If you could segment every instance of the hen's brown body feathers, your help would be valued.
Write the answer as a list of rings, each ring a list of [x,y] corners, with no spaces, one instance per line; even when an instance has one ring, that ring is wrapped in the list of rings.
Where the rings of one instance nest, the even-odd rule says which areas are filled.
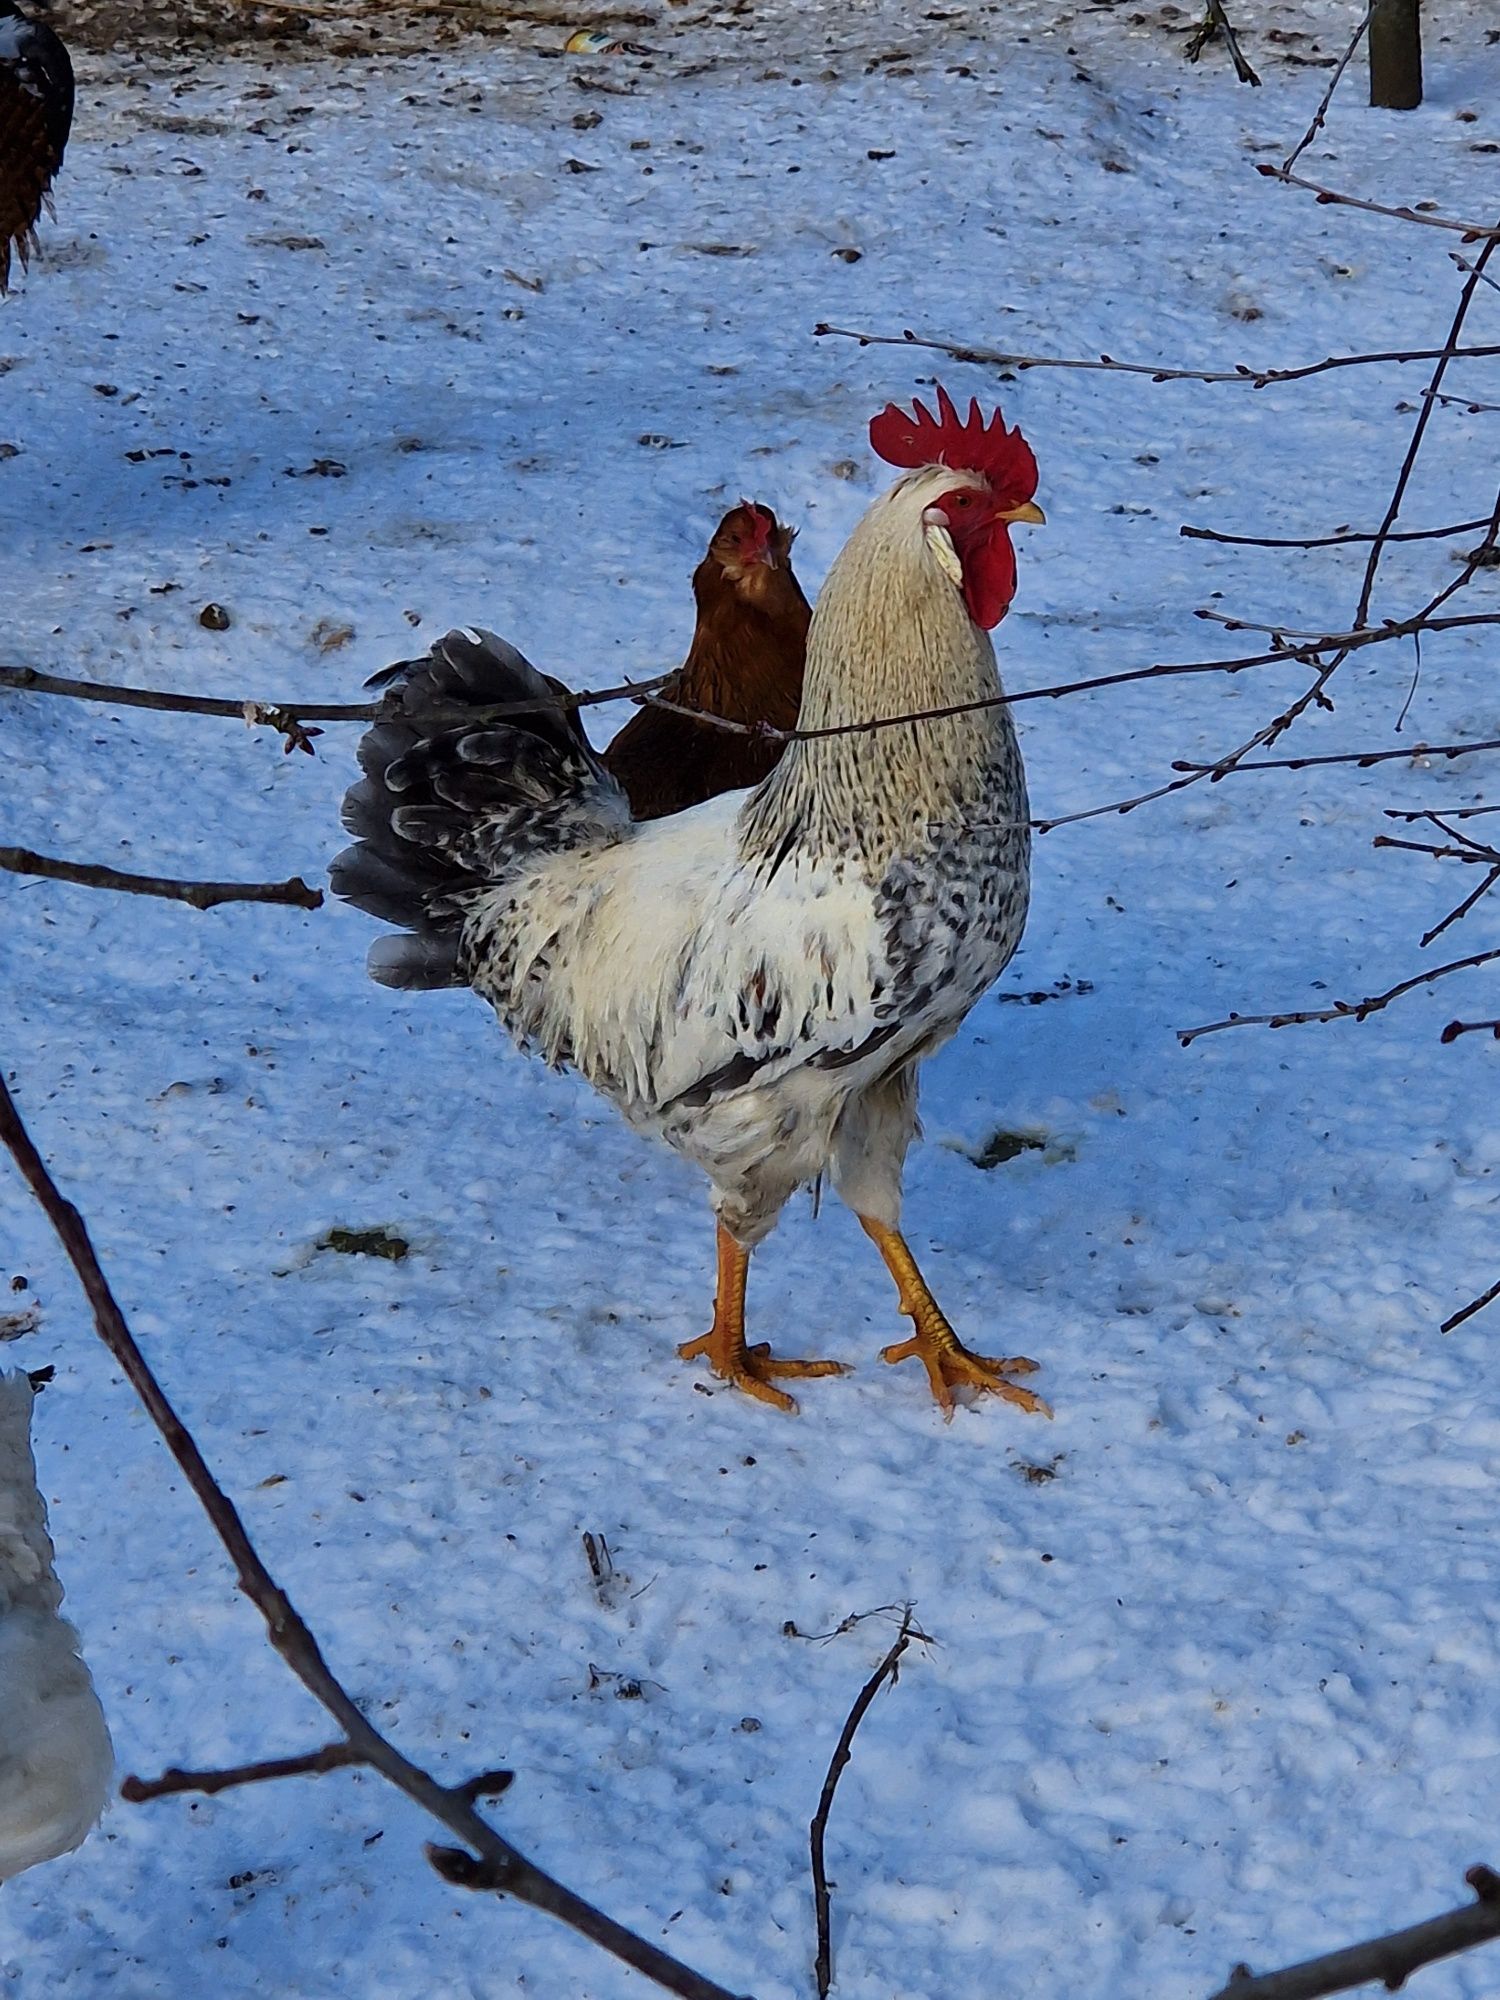
[[[743,503],[725,516],[693,578],[698,620],[685,665],[661,693],[670,702],[746,724],[762,722],[787,731],[796,725],[801,698],[810,609],[789,562],[793,532],[754,503]],[[644,706],[603,752],[603,761],[627,795],[634,818],[645,821],[680,812],[725,792],[757,786],[778,763],[783,743],[724,730],[658,706]]]

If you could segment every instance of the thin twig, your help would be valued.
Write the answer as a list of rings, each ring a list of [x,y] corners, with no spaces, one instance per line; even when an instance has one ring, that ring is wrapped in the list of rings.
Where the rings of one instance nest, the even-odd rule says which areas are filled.
[[[163,1438],[235,1566],[238,1586],[264,1618],[270,1644],[340,1729],[352,1760],[368,1765],[425,1810],[479,1856],[487,1885],[553,1916],[683,2000],[735,2000],[724,1989],[620,1925],[533,1864],[483,1820],[461,1788],[448,1787],[404,1756],[368,1719],[329,1666],[316,1639],[258,1553],[234,1505],[213,1476],[195,1439],[181,1420],[135,1340],[103,1272],[81,1214],[62,1195],[35,1146],[4,1082],[0,1077],[0,1135],[72,1263],[91,1306],[98,1332]]]
[[[365,1761],[347,1741],[333,1742],[311,1753],[209,1770],[185,1770],[171,1766],[152,1780],[129,1775],[121,1783],[121,1795],[127,1802],[141,1803],[160,1797],[188,1792],[211,1795],[239,1786],[363,1765]],[[463,1782],[456,1790],[472,1802],[504,1793],[515,1775],[507,1770],[487,1770]]]
[[[1256,388],[1308,378],[1334,369],[1438,359],[1444,349],[1393,350],[1326,357],[1318,362],[1286,368],[1255,369],[1243,363],[1230,370],[1210,370],[1118,361],[1106,354],[1097,358],[1068,358],[1017,353],[919,335],[908,329],[897,335],[871,333],[819,323],[813,327],[814,336],[851,338],[861,345],[907,346],[942,352],[959,361],[1022,371],[1034,368],[1054,368],[1121,373],[1145,377],[1154,382],[1185,381],[1204,383],[1235,383]],[[1459,350],[1454,359],[1490,358],[1500,353],[1500,345],[1485,344]]]
[[[194,1771],[171,1766],[151,1780],[130,1774],[121,1782],[121,1796],[129,1803],[139,1803],[165,1796],[191,1792],[210,1796],[239,1786],[346,1768],[365,1762],[347,1741],[338,1741],[301,1755],[265,1760],[222,1769]]]
[[[688,717],[719,730],[769,741],[791,742],[866,733],[1034,701],[1105,689],[1144,680],[1241,671],[1276,664],[1311,664],[1324,671],[1318,655],[1336,649],[1342,654],[1424,632],[1500,624],[1500,613],[1477,613],[1438,619],[1428,609],[1414,617],[1340,632],[1291,634],[1205,609],[1196,614],[1234,629],[1261,630],[1299,643],[1278,644],[1263,653],[1220,660],[1169,662],[932,708],[804,729],[782,729],[763,722],[747,723],[673,701],[654,692],[672,676],[580,694],[564,693],[543,701],[473,706],[448,704],[427,711],[405,712],[386,702],[348,704],[264,704],[70,681],[24,668],[0,668],[0,685],[46,695],[240,720],[253,710],[253,719],[284,730],[306,720],[366,722],[398,716],[413,723],[473,724],[536,712],[542,705],[567,710],[626,699]],[[1447,588],[1438,604],[1466,581],[1463,575]],[[1471,552],[1469,574],[1480,565],[1481,550]]]
[[[1398,516],[1434,407],[1434,398],[1457,351],[1462,330],[1486,266],[1500,238],[1499,230],[1487,240],[1466,277],[1443,350],[1439,354],[1428,389],[1419,409],[1391,498],[1367,560],[1358,606],[1353,622],[1357,628],[1365,624],[1386,542]],[[1468,573],[1445,594],[1467,582],[1475,566],[1471,557]],[[1441,594],[1427,610],[1433,610],[1442,599]]]
[[[1334,69],[1312,120],[1301,138],[1283,163],[1283,170],[1289,173],[1304,151],[1323,127],[1335,93],[1349,64],[1367,32],[1376,0],[1371,0],[1362,19],[1358,24],[1349,43]]]
[[[1500,404],[1479,401],[1449,393],[1439,393],[1435,399],[1446,407],[1462,408],[1467,414],[1500,413]]]
[[[1498,488],[1489,523],[1480,542],[1465,555],[1462,569],[1445,587],[1434,595],[1416,616],[1425,622],[1445,603],[1470,584],[1481,569],[1493,566],[1500,538],[1500,488]]]
[[[299,876],[279,883],[233,883],[184,880],[126,873],[100,864],[80,864],[44,856],[26,848],[0,845],[0,870],[95,888],[178,901],[203,912],[228,903],[281,904],[314,911],[322,906],[323,892],[309,887]]]
[[[1459,252],[1450,250],[1449,255],[1453,263],[1461,270],[1472,273],[1476,267]],[[1489,275],[1481,273],[1484,282],[1492,289],[1500,293],[1500,281]]]
[[[540,704],[533,702],[467,707],[447,703],[422,712],[403,710],[389,697],[362,703],[315,703],[257,700],[189,695],[174,691],[144,689],[59,677],[25,666],[0,666],[0,688],[157,711],[215,717],[271,727],[288,737],[288,747],[311,748],[296,736],[321,733],[301,730],[307,722],[373,722],[398,716],[415,723],[471,723],[533,713]],[[568,692],[552,697],[552,705],[568,711],[642,696],[666,685],[677,671],[589,692]]]
[[[1256,1978],[1241,1964],[1212,2000],[1320,2000],[1359,1986],[1380,1983],[1395,1992],[1415,1970],[1500,1937],[1500,1878],[1485,1866],[1468,1869],[1465,1879],[1476,1894],[1477,1901],[1398,1932]]]
[[[1361,625],[1344,632],[1320,633],[1307,629],[1263,623],[1203,606],[1192,614],[1201,620],[1219,624],[1231,631],[1248,631],[1266,634],[1277,642],[1301,641],[1302,651],[1356,650],[1380,641],[1480,625],[1500,625],[1500,613],[1480,613],[1442,618],[1431,616],[1426,609],[1406,619],[1382,621],[1379,626]]]
[[[819,2000],[826,2000],[832,1983],[831,1906],[825,1854],[826,1833],[834,1796],[843,1770],[850,1760],[853,1738],[877,1693],[888,1678],[894,1684],[899,1675],[899,1663],[913,1638],[927,1638],[913,1624],[913,1605],[905,1606],[898,1635],[882,1661],[860,1691],[846,1719],[831,1759],[810,1829],[810,1847],[817,1944],[815,1970]]]
[[[1340,1001],[1327,1008],[1256,1015],[1231,1014],[1225,1019],[1178,1032],[1179,1042],[1184,1048],[1203,1036],[1232,1028],[1251,1026],[1282,1027],[1292,1025],[1350,1019],[1362,1021],[1412,990],[1460,971],[1477,967],[1500,959],[1500,946],[1427,969],[1400,982],[1384,992],[1353,1003]]]
[[[1459,233],[1471,241],[1500,240],[1500,225],[1479,224],[1435,213],[1429,213],[1407,206],[1383,204],[1328,188],[1290,171],[1288,167],[1261,161],[1255,165],[1257,173],[1314,194],[1320,203],[1345,206],[1409,222]]]
[[[1438,744],[1419,743],[1402,748],[1326,753],[1292,757],[1244,760],[1228,768],[1174,759],[1172,770],[1200,776],[1231,776],[1265,770],[1295,770],[1352,764],[1364,768],[1387,762],[1428,757],[1449,759],[1482,752],[1500,750],[1500,737]]]
[[[1169,662],[943,706],[804,730],[786,730],[760,722],[747,724],[653,694],[654,682],[554,702],[559,709],[627,697],[644,706],[657,706],[727,732],[783,742],[869,732],[1009,705],[1114,687],[1139,680],[1242,671],[1247,668],[1301,662],[1316,652],[1334,647],[1361,648],[1405,637],[1418,628],[1414,622],[1394,622],[1360,631],[1318,635],[1315,644],[1277,646],[1262,653],[1223,660]],[[424,715],[403,715],[404,720],[476,723],[516,714],[534,714],[544,703],[538,702],[467,707],[448,705]],[[93,701],[108,700],[116,691],[99,684],[67,684],[42,675],[30,692]],[[166,710],[180,705],[181,713],[242,716],[241,706],[228,702],[210,709],[198,705],[200,698],[155,691],[149,706]],[[333,713],[334,704],[320,707],[321,719],[354,722],[382,719],[400,712],[379,704],[348,704]],[[1500,622],[1500,613],[1456,617],[1444,623],[1458,628]]]
[[[1371,844],[1376,847],[1423,853],[1438,858],[1451,858],[1471,862],[1477,857],[1461,848],[1440,846],[1432,843],[1402,840],[1378,835]]]
[[[1343,655],[1425,632],[1500,625],[1500,613],[1478,613],[1445,618],[1415,617],[1333,634],[1287,633],[1205,609],[1195,615],[1233,629],[1264,631],[1279,642],[1263,653],[1218,660],[1168,662],[1029,689],[1020,689],[943,706],[809,728],[782,729],[762,722],[746,723],[655,695],[642,696],[640,705],[664,710],[724,732],[784,743],[866,734],[988,710],[1108,689],[1149,680],[1236,673],[1268,666],[1304,664],[1320,667],[1319,654],[1338,649]],[[1174,764],[1173,769],[1199,768]]]
[[[1487,1307],[1500,1297],[1500,1279],[1441,1324],[1440,1332],[1449,1333]],[[1500,1023],[1490,1022],[1473,1025],[1495,1029],[1500,1039]],[[1442,1038],[1445,1042],[1456,1038],[1446,1029]],[[1449,1027],[1463,1029],[1463,1024],[1454,1023]]]
[[[1318,537],[1264,537],[1235,534],[1183,524],[1178,531],[1181,537],[1231,545],[1260,547],[1270,549],[1308,549],[1370,543],[1380,539],[1376,531],[1344,532]],[[1387,542],[1412,542],[1450,538],[1487,527],[1489,517],[1480,517],[1446,527],[1392,532],[1384,538]],[[1439,395],[1437,401],[1450,400]]]
[[[1443,809],[1445,819],[1467,819],[1492,815],[1500,811],[1500,804],[1464,807],[1447,807]],[[1435,818],[1432,809],[1418,810],[1386,808],[1384,812],[1385,816],[1394,820],[1411,823]]]
[[[857,1628],[859,1624],[869,1619],[889,1617],[893,1613],[907,1614],[911,1607],[897,1604],[884,1604],[865,1611],[849,1614],[827,1632],[807,1633],[800,1630],[793,1621],[788,1621],[782,1628],[784,1636],[814,1643],[827,1644]]]
[[[1312,706],[1332,707],[1326,688],[1354,649],[1344,640],[1329,658],[1320,661],[1311,684],[1266,726],[1210,767],[1189,767],[1184,776],[1148,796],[1166,796],[1175,788],[1207,780],[1216,783],[1244,764],[1252,751],[1274,745]],[[1366,627],[1370,604],[1384,549],[1397,517],[1434,408],[1432,396],[1422,402],[1382,523],[1370,548],[1353,623],[1356,633]],[[1459,575],[1433,597],[1414,618],[1401,622],[1402,633],[1431,629],[1433,612],[1472,580],[1500,533],[1500,496],[1498,492],[1489,530],[1481,546],[1469,554]],[[1460,351],[1458,345],[1462,329],[1496,239],[1487,240],[1461,291],[1444,347],[1436,351],[1436,363],[1428,389],[1439,390],[1447,368]],[[1380,629],[1396,630],[1394,622]]]
[[[1445,1045],[1450,1044],[1460,1038],[1475,1033],[1489,1033],[1495,1039],[1500,1039],[1500,1019],[1487,1019],[1482,1021],[1467,1022],[1455,1020],[1446,1025],[1439,1039]]]
[[[1437,924],[1424,933],[1419,940],[1419,948],[1426,948],[1454,924],[1466,918],[1477,904],[1500,883],[1500,863],[1491,868],[1487,874],[1474,889]]]

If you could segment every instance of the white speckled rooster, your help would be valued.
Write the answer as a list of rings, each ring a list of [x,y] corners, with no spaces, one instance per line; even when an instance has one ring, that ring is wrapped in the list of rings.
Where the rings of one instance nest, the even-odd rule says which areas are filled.
[[[873,449],[904,475],[864,516],[829,572],[810,624],[800,735],[761,786],[639,825],[550,682],[493,635],[452,631],[422,660],[387,670],[399,712],[368,731],[343,817],[360,842],[334,863],[336,892],[409,933],[372,947],[371,975],[396,987],[473,986],[522,1045],[576,1069],[638,1129],[663,1139],[708,1175],[718,1223],[718,1282],[711,1331],[678,1350],[763,1402],[796,1408],[777,1380],[842,1372],[834,1361],[785,1359],[745,1340],[748,1259],[794,1191],[826,1174],[882,1253],[915,1333],[883,1358],[919,1358],[946,1414],[960,1385],[1045,1412],[1041,1399],[1007,1378],[1036,1364],[971,1354],[940,1310],[899,1230],[903,1161],[916,1129],[916,1067],[951,1036],[1018,947],[1028,906],[1029,808],[1011,713],[1001,704],[869,732],[842,733],[867,719],[993,701],[1001,690],[989,635],[1016,590],[1011,524],[1038,521],[1036,463],[1025,439],[973,405],[965,421],[940,388],[937,416],[888,407],[870,426]],[[461,708],[536,703],[525,715],[462,721]],[[457,727],[421,718],[433,708],[461,711]]]

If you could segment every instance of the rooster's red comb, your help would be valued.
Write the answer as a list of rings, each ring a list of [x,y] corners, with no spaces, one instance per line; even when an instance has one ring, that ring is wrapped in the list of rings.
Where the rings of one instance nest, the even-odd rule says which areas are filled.
[[[889,464],[906,470],[937,464],[982,474],[1008,499],[1020,503],[1032,498],[1039,480],[1035,457],[1018,429],[1008,431],[998,409],[987,424],[977,399],[972,399],[968,419],[962,419],[943,386],[935,384],[938,410],[936,418],[915,398],[911,415],[891,403],[870,422],[870,443],[877,454]]]

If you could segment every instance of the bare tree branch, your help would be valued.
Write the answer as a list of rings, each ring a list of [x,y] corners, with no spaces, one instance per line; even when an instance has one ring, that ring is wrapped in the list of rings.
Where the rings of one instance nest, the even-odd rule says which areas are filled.
[[[1023,371],[1034,368],[1053,368],[1120,373],[1145,377],[1154,382],[1185,381],[1204,383],[1235,383],[1256,388],[1303,379],[1342,368],[1436,360],[1444,349],[1393,350],[1327,357],[1314,363],[1286,368],[1255,369],[1244,363],[1228,370],[1212,370],[1119,361],[1105,354],[1096,358],[1067,358],[1026,354],[921,336],[908,329],[897,335],[852,330],[821,322],[813,326],[814,337],[842,337],[856,340],[861,346],[886,345],[934,350],[963,362]],[[1500,353],[1500,345],[1484,344],[1457,350],[1452,359],[1490,358]],[[1262,166],[1262,172],[1278,171]]]
[[[1444,348],[1439,356],[1415,422],[1390,501],[1367,560],[1358,606],[1353,622],[1356,627],[1365,625],[1375,584],[1387,540],[1397,518],[1433,412],[1435,396],[1441,389],[1445,373],[1455,356],[1468,312],[1500,235],[1498,230],[1485,242],[1474,264],[1468,270]],[[1426,608],[1430,612],[1448,595],[1468,581],[1477,565],[1471,556],[1466,574]],[[1491,539],[1500,509],[1500,500],[1491,523]]]
[[[1476,839],[1462,828],[1450,825],[1442,813],[1430,809],[1427,813],[1407,815],[1408,820],[1425,820],[1454,844],[1447,846],[1380,835],[1372,843],[1377,848],[1391,848],[1422,852],[1439,859],[1456,859],[1468,865],[1483,865],[1487,871],[1478,885],[1419,939],[1419,948],[1425,949],[1454,924],[1466,918],[1478,903],[1500,884],[1500,849]]]
[[[99,864],[74,863],[44,856],[26,848],[0,845],[0,869],[29,876],[43,877],[77,885],[176,901],[204,911],[229,903],[281,904],[315,911],[323,905],[323,892],[310,888],[299,876],[279,883],[244,884],[184,880],[127,873]]]
[[[1466,918],[1477,904],[1500,883],[1500,864],[1496,864],[1472,891],[1442,919],[1419,938],[1419,948],[1426,948],[1454,924]]]
[[[1302,652],[1353,651],[1381,641],[1479,625],[1500,625],[1500,613],[1482,613],[1436,618],[1426,609],[1403,620],[1385,620],[1379,626],[1359,625],[1345,632],[1318,633],[1309,629],[1266,624],[1204,606],[1194,611],[1194,617],[1218,624],[1231,631],[1248,631],[1267,634],[1290,654],[1294,650],[1284,642],[1301,641]]]
[[[547,1913],[684,2000],[735,2000],[730,1993],[611,1919],[532,1863],[479,1816],[464,1789],[446,1786],[409,1760],[370,1722],[327,1663],[318,1642],[256,1550],[233,1503],[217,1481],[133,1337],[104,1274],[81,1215],[61,1194],[27,1131],[4,1081],[0,1078],[0,1135],[73,1265],[89,1301],[99,1335],[155,1424],[236,1568],[238,1586],[264,1618],[271,1646],[340,1728],[351,1762],[365,1763],[434,1817],[480,1858],[471,1865],[484,1873],[483,1886],[507,1893]]]
[[[1392,621],[1358,630],[1305,636],[1307,643],[1279,644],[1261,653],[1219,660],[1167,662],[935,708],[801,730],[786,730],[763,723],[746,723],[675,702],[649,691],[654,682],[631,687],[628,696],[640,705],[657,706],[727,732],[782,742],[864,733],[998,707],[1104,689],[1143,680],[1221,673],[1282,664],[1316,663],[1316,654],[1336,648],[1355,650],[1407,637],[1420,630],[1441,630],[1500,624],[1500,613],[1478,613],[1442,619]],[[539,703],[437,710],[436,720],[474,722],[535,711]],[[352,704],[334,717],[328,704],[320,710],[326,720],[363,721],[392,712],[371,704]],[[32,692],[90,700],[107,699],[109,691],[94,683],[84,691],[65,685],[37,686]],[[1245,630],[1273,630],[1205,611],[1198,615]],[[596,700],[625,698],[620,690],[609,690],[605,696],[579,696],[579,706]],[[167,707],[172,698],[158,691],[152,705]],[[220,713],[185,706],[184,713]]]
[[[1150,680],[1243,672],[1268,666],[1303,664],[1322,668],[1321,654],[1336,650],[1342,655],[1428,632],[1500,625],[1500,613],[1479,613],[1438,618],[1425,615],[1337,633],[1285,632],[1203,608],[1194,615],[1234,630],[1262,631],[1276,642],[1266,652],[1220,660],[1168,662],[1029,689],[1022,689],[934,708],[807,728],[782,729],[762,722],[745,723],[653,694],[641,697],[641,706],[657,707],[721,731],[772,741],[805,741],[864,734],[1001,707],[1011,707]],[[1211,771],[1219,767],[1176,764],[1172,768]]]
[[[1388,762],[1430,757],[1447,759],[1500,749],[1500,738],[1468,740],[1436,745],[1421,743],[1399,748],[1328,753],[1268,759],[1246,759],[1230,767],[1174,759],[1171,769],[1199,776],[1214,777],[1269,770],[1301,770],[1310,768],[1349,765],[1365,768]]]
[[[1444,807],[1443,816],[1449,820],[1457,819],[1464,820],[1492,815],[1500,811],[1500,805],[1479,805],[1466,807]],[[1432,808],[1419,810],[1386,808],[1385,816],[1393,820],[1409,823],[1434,819]]]
[[[1284,170],[1290,172],[1297,160],[1323,127],[1334,96],[1346,70],[1368,30],[1374,10],[1374,0],[1370,0],[1363,17],[1357,26],[1349,43],[1334,69],[1312,120],[1301,138],[1283,163]]]
[[[1481,1294],[1441,1324],[1440,1331],[1447,1334],[1483,1310],[1500,1297],[1500,1279]],[[1500,1030],[1500,1023],[1486,1023],[1481,1025]],[[1445,1029],[1443,1041],[1453,1039]]]
[[[1500,1039],[1500,1020],[1489,1019],[1473,1022],[1454,1020],[1446,1025],[1439,1039],[1445,1046],[1464,1036],[1476,1033],[1488,1033],[1495,1039]]]
[[[310,738],[322,732],[303,727],[310,722],[374,722],[399,712],[408,720],[425,723],[495,720],[535,712],[536,703],[497,704],[484,707],[438,706],[423,712],[400,711],[389,697],[361,703],[313,703],[202,696],[79,680],[52,675],[28,666],[0,666],[0,688],[65,697],[116,706],[229,719],[276,729],[287,739],[285,747],[311,751]],[[553,704],[567,711],[644,696],[666,685],[678,670],[600,690],[559,694]]]
[[[235,1787],[301,1775],[316,1774],[361,1764],[365,1761],[347,1741],[337,1741],[309,1753],[212,1770],[195,1771],[169,1767],[154,1779],[144,1779],[132,1774],[121,1781],[121,1796],[129,1803],[137,1803],[188,1792],[211,1796]]]
[[[1235,534],[1183,524],[1178,531],[1181,537],[1231,545],[1261,547],[1271,549],[1308,549],[1370,543],[1379,539],[1378,533],[1371,531],[1356,532],[1350,531],[1317,537],[1264,537]],[[1410,542],[1451,538],[1489,526],[1489,517],[1478,517],[1445,527],[1420,530],[1394,531],[1384,537],[1386,542]],[[1438,395],[1439,402],[1457,400]]]
[[[1293,172],[1287,167],[1259,161],[1255,170],[1262,175],[1314,194],[1321,204],[1344,206],[1409,222],[1459,233],[1468,241],[1500,240],[1500,226],[1474,223],[1408,206],[1396,206],[1380,203],[1328,188]]]
[[[1434,401],[1448,366],[1460,351],[1458,341],[1496,238],[1487,239],[1462,289],[1444,346],[1439,350],[1429,388],[1433,393],[1423,400],[1383,519],[1366,562],[1354,624],[1357,633],[1365,627],[1379,566],[1426,433]],[[1283,711],[1241,745],[1209,766],[1175,764],[1184,774],[1172,784],[1157,788],[1132,805],[1206,779],[1216,783],[1236,769],[1254,767],[1246,761],[1252,751],[1271,746],[1313,706],[1332,707],[1325,689],[1354,649],[1345,641],[1337,642],[1331,658],[1319,659],[1313,681]],[[1498,492],[1489,527],[1483,543],[1469,554],[1459,575],[1440,591],[1411,619],[1403,622],[1404,631],[1430,630],[1434,613],[1458,591],[1468,585],[1495,546],[1500,530],[1500,496]]]
[[[366,1760],[346,1741],[337,1741],[310,1753],[249,1763],[237,1766],[198,1771],[170,1767],[152,1780],[129,1775],[121,1783],[121,1796],[131,1804],[188,1792],[211,1795],[240,1786],[364,1765]],[[489,1770],[476,1775],[455,1789],[472,1802],[504,1793],[515,1775],[507,1770]]]
[[[1467,414],[1500,413],[1500,404],[1479,401],[1449,393],[1439,393],[1435,399],[1446,407],[1462,408]]]
[[[1467,272],[1474,272],[1475,266],[1459,252],[1450,250],[1449,255],[1453,263],[1461,270]],[[1487,274],[1482,274],[1485,283],[1492,289],[1500,293],[1500,281]]]
[[[1378,1939],[1258,1977],[1240,1965],[1212,2000],[1320,2000],[1362,1985],[1381,1983],[1394,1992],[1420,1968],[1500,1937],[1500,1878],[1485,1866],[1468,1869],[1465,1879],[1475,1892],[1477,1902]]]
[[[1178,1032],[1179,1043],[1185,1048],[1200,1037],[1228,1029],[1255,1025],[1276,1028],[1292,1025],[1350,1019],[1361,1021],[1410,991],[1460,971],[1480,966],[1500,959],[1500,946],[1427,969],[1400,982],[1384,992],[1352,1003],[1340,1001],[1327,1008],[1256,1015],[1231,1014],[1225,1019]]]
[[[912,1604],[905,1605],[897,1638],[860,1691],[846,1719],[831,1759],[810,1829],[810,1847],[817,1944],[815,1971],[819,2000],[826,2000],[832,1983],[831,1902],[826,1866],[825,1842],[829,1818],[838,1782],[851,1756],[853,1738],[880,1688],[889,1679],[893,1686],[899,1675],[899,1662],[914,1637],[925,1641],[928,1636],[915,1627]]]

